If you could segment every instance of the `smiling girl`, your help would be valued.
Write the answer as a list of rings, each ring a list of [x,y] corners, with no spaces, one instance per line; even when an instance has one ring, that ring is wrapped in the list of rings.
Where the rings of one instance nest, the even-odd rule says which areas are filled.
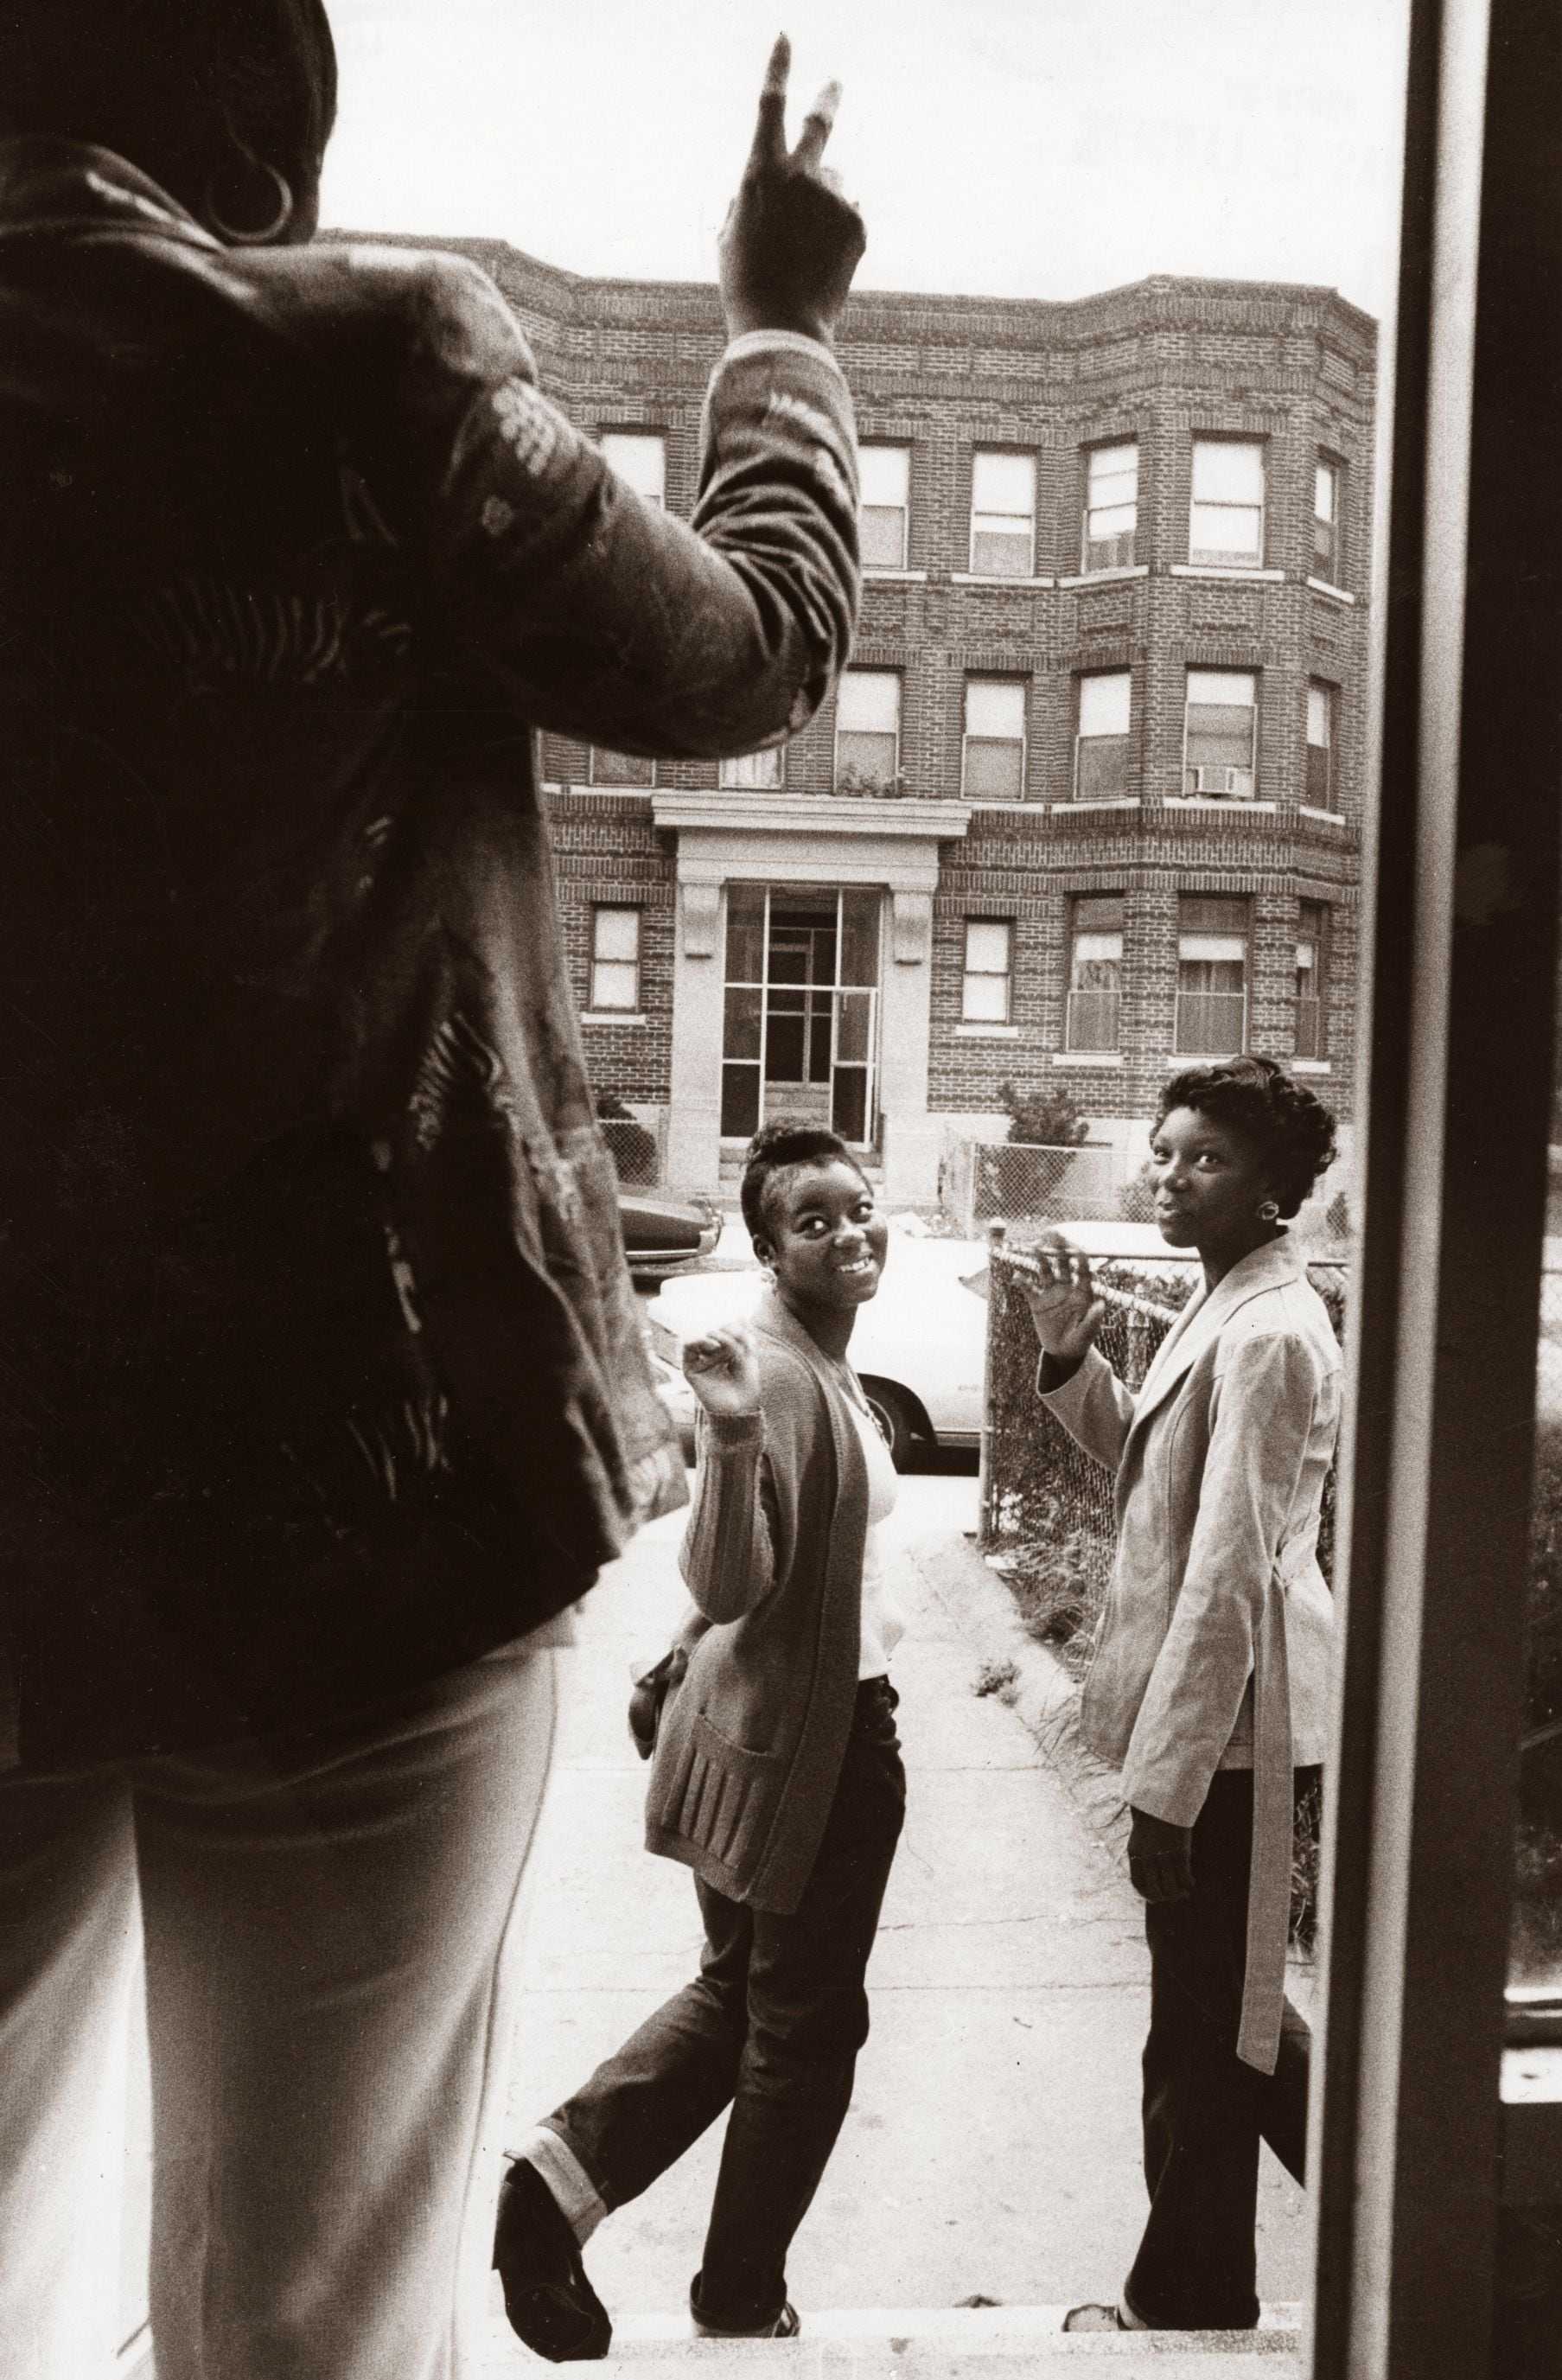
[[[748,1153],[742,1188],[743,1215],[771,1283],[753,1324],[719,1330],[688,1343],[684,1367],[702,1407],[697,1480],[681,1561],[696,1610],[684,1633],[688,1670],[661,1714],[647,1807],[648,1847],[693,1868],[705,1933],[700,1972],[529,2137],[505,2181],[496,2250],[511,2325],[537,2351],[556,2362],[605,2354],[611,2330],[578,2252],[602,2215],[639,2194],[731,2107],[703,2260],[691,2287],[691,2313],[702,2335],[791,2337],[800,2325],[786,2296],[786,2252],[820,2181],[851,2100],[856,2056],[869,2030],[865,1974],[904,1812],[904,1782],[887,1665],[902,1629],[883,1588],[874,1534],[895,1500],[894,1466],[846,1356],[857,1312],[878,1290],[888,1234],[858,1161],[832,1132],[777,1125],[760,1132]]]

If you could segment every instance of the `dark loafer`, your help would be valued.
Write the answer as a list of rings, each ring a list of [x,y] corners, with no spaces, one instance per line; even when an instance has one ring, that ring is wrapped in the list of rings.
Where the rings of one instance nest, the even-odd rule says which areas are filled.
[[[737,2329],[713,2324],[696,2313],[691,2316],[696,2336],[704,2338],[791,2338],[799,2335],[802,2322],[789,2300],[776,2317],[756,2329]]]
[[[587,2277],[574,2232],[537,2168],[523,2159],[511,2164],[502,2182],[492,2262],[502,2279],[507,2320],[517,2337],[537,2354],[553,2362],[606,2357],[611,2338],[611,2319]]]

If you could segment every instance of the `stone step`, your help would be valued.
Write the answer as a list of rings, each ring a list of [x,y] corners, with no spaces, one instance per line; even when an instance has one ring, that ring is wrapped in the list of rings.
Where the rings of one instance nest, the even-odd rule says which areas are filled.
[[[605,2372],[608,2380],[666,2380],[681,2364],[710,2380],[730,2370],[757,2380],[769,2373],[778,2380],[1001,2380],[1009,2372],[1031,2380],[1067,2380],[1087,2363],[1118,2380],[1238,2380],[1259,2357],[1277,2380],[1298,2374],[1300,2308],[1286,2304],[1266,2308],[1258,2331],[1241,2333],[1064,2334],[1059,2306],[805,2312],[803,2335],[790,2341],[705,2340],[691,2338],[687,2314],[645,2315],[618,2321]],[[481,2380],[515,2380],[519,2372],[538,2365],[508,2331],[500,2316],[490,2339]]]

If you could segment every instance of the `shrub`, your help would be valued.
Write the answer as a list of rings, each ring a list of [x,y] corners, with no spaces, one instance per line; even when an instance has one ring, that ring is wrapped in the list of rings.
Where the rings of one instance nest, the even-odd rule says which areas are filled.
[[[997,1098],[1011,1116],[1008,1138],[1012,1143],[1069,1148],[1080,1147],[1087,1138],[1089,1123],[1066,1085],[1049,1086],[1022,1092],[1010,1078],[998,1087]]]

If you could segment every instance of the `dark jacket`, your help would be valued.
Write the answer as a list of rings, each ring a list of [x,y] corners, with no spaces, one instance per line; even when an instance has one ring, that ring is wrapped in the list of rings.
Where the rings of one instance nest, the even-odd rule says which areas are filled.
[[[754,1318],[761,1382],[759,1414],[728,1421],[701,1416],[699,1468],[681,1561],[696,1609],[712,1625],[692,1644],[685,1677],[663,1708],[647,1802],[647,1848],[684,1863],[727,1897],[781,1914],[795,1911],[814,1864],[844,1756],[855,1700],[860,1646],[862,1574],[869,1496],[866,1467],[848,1402],[812,1339],[772,1292]]]
[[[830,357],[805,340],[739,340],[714,375],[693,528],[637,501],[537,388],[527,348],[492,284],[457,259],[344,246],[226,251],[123,160],[57,141],[0,146],[0,755],[6,790],[0,914],[0,1566],[30,1763],[68,1763],[341,1713],[521,1634],[574,1597],[671,1484],[669,1437],[648,1379],[559,943],[531,744],[539,726],[652,754],[713,755],[780,742],[817,706],[847,656],[856,596],[851,404]]]

